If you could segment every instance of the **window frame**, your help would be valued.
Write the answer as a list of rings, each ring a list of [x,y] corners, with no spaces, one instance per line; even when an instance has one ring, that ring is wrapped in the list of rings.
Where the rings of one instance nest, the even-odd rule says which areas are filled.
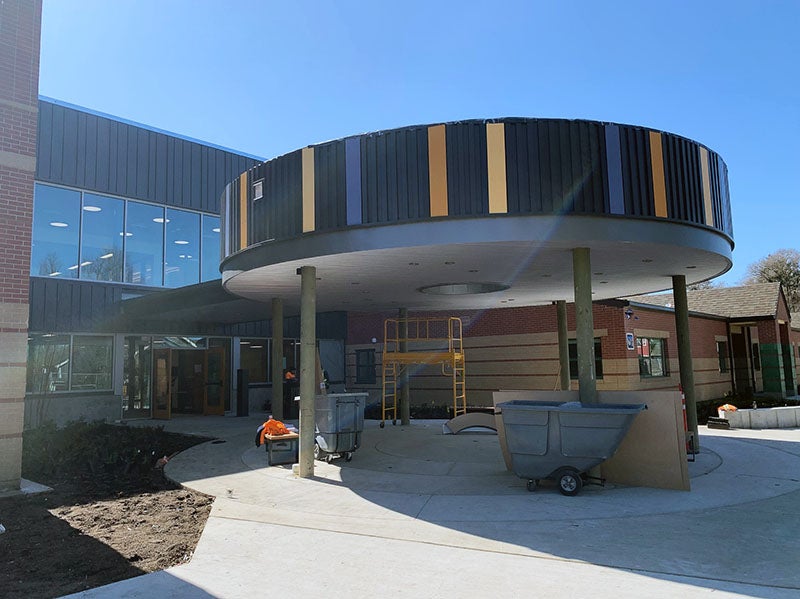
[[[66,372],[66,389],[55,390],[47,389],[42,391],[29,388],[31,381],[31,376],[30,369],[26,376],[26,395],[38,396],[53,395],[70,395],[103,394],[113,393],[114,387],[115,352],[115,336],[111,334],[99,334],[43,333],[35,333],[30,335],[31,339],[28,342],[28,356],[30,356],[31,343],[35,338],[42,339],[51,337],[68,339],[68,354]],[[75,361],[76,338],[79,344],[81,338],[100,338],[110,341],[107,364],[108,369],[106,374],[110,386],[91,389],[75,389]],[[85,373],[76,373],[82,376],[96,375],[104,373]],[[29,358],[28,363],[28,369],[34,366]],[[46,365],[49,369],[52,366]]]
[[[726,373],[730,372],[730,354],[727,340],[717,340],[715,343],[716,347],[719,372],[722,373]]]
[[[639,369],[639,376],[644,379],[657,378],[667,378],[671,376],[669,365],[669,355],[667,337],[636,336],[636,346]],[[653,370],[652,366],[653,360],[661,360],[661,374],[652,374]],[[656,341],[660,349],[660,355],[653,356],[653,341]],[[647,357],[642,355],[643,340],[647,340],[648,353]],[[646,369],[642,367],[646,362],[648,366]]]
[[[369,385],[373,385],[377,384],[377,378],[375,370],[376,365],[375,360],[375,356],[376,352],[374,348],[356,349],[355,354],[356,361],[355,365],[356,373],[356,384]],[[362,363],[361,357],[368,357],[366,363]]]
[[[568,339],[569,366],[568,364],[570,380],[578,380],[577,341],[577,339]],[[600,337],[594,337],[595,369],[595,376],[596,380],[603,380],[603,374],[602,344]]]

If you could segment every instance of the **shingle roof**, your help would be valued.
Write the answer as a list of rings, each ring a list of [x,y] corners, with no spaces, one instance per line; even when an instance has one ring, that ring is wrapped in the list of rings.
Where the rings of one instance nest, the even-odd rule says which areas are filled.
[[[775,282],[772,283],[761,283],[737,287],[726,287],[687,291],[688,308],[692,312],[721,316],[728,318],[773,317],[777,316],[780,284]],[[672,308],[674,304],[673,293],[666,294],[633,296],[624,298],[632,302]]]

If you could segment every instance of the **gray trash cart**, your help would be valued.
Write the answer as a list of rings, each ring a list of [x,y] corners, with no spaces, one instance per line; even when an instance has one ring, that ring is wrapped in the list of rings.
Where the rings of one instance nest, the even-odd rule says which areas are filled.
[[[367,393],[333,393],[315,396],[315,458],[330,462],[337,457],[343,457],[349,462],[352,458],[353,452],[359,447],[364,424],[364,413]]]
[[[555,480],[561,493],[570,496],[578,495],[583,485],[582,474],[611,457],[616,451],[636,416],[646,408],[646,404],[582,404],[578,402],[541,402],[526,400],[515,400],[497,404],[496,409],[502,416],[508,450],[511,456],[512,469],[516,475],[527,480],[527,489],[532,492],[541,478]]]

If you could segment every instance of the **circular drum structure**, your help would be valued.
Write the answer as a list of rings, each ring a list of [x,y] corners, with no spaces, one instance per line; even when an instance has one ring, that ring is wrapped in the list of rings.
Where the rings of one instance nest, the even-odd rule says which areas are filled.
[[[733,240],[726,164],[718,155],[701,144],[673,134],[635,126],[590,121],[522,118],[503,118],[409,127],[359,135],[304,148],[255,166],[227,186],[222,197],[224,288],[237,295],[258,300],[282,298],[289,313],[299,312],[299,266],[317,267],[317,310],[480,309],[539,304],[574,299],[573,248],[590,249],[593,300],[670,289],[673,275],[685,275],[688,284],[714,278],[730,269]]]

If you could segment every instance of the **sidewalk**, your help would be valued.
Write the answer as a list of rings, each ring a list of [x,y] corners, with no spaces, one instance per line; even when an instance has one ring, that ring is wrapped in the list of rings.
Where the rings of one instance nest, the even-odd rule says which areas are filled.
[[[380,429],[370,420],[352,461],[316,462],[313,479],[297,479],[288,466],[267,467],[264,449],[253,447],[253,433],[264,417],[238,418],[179,418],[167,423],[166,429],[214,436],[226,442],[195,446],[169,462],[166,474],[186,486],[217,498],[191,563],[75,595],[79,597],[248,597],[266,592],[288,597],[454,597],[481,594],[503,597],[551,595],[557,597],[698,597],[713,596],[797,597],[800,590],[800,434],[800,430],[701,430],[702,452],[691,466],[692,492],[587,486],[578,497],[565,497],[544,482],[534,494],[526,491],[525,482],[505,470],[496,435],[482,434],[441,435],[441,421],[413,421],[411,426]]]

